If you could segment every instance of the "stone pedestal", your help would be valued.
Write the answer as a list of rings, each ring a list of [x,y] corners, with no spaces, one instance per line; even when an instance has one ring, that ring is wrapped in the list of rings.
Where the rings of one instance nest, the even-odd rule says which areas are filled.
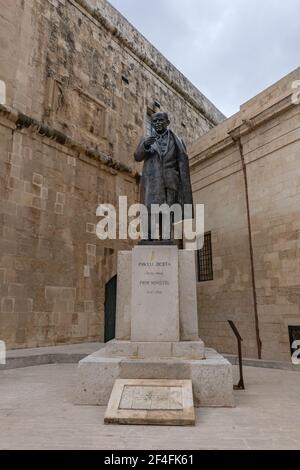
[[[106,348],[97,352],[79,362],[79,386],[76,403],[84,405],[107,405],[116,379],[149,379],[192,380],[193,385],[194,403],[196,407],[234,407],[232,368],[231,364],[214,350],[206,348],[205,359],[166,358],[143,358],[118,355],[114,357],[107,356]]]
[[[233,393],[232,367],[229,362],[213,350],[205,349],[203,341],[198,337],[198,325],[195,256],[195,252],[183,250],[179,252],[177,246],[137,246],[130,252],[120,252],[118,259],[118,274],[116,339],[106,344],[104,348],[79,362],[79,386],[77,403],[91,405],[107,405],[116,379],[157,379],[192,380],[195,406],[234,406]]]
[[[154,276],[160,281],[167,281],[173,283],[173,290],[163,286],[156,290],[163,290],[164,294],[150,294],[152,303],[158,305],[156,312],[150,305],[149,293],[146,298],[149,305],[142,308],[148,309],[149,313],[141,327],[141,331],[145,329],[152,328],[153,318],[158,318],[160,322],[165,320],[160,318],[164,315],[169,318],[169,311],[172,304],[173,311],[174,325],[167,325],[166,329],[157,333],[161,335],[152,339],[148,336],[146,341],[199,341],[198,326],[196,276],[195,252],[183,250],[179,251],[177,247],[160,247],[138,246],[132,251],[123,251],[118,253],[118,277],[117,300],[116,329],[116,340],[129,340],[143,341],[137,336],[136,327],[133,337],[131,331],[133,321],[131,321],[133,315],[137,316],[144,316],[144,310],[139,309],[133,297],[138,293],[141,298],[141,293],[145,288],[145,284],[140,286],[138,279],[133,271],[135,260],[140,258],[142,254],[144,262],[152,256],[153,251],[159,250],[165,253],[161,261],[167,257],[171,261],[176,277],[172,275],[168,266],[155,270],[152,265],[150,270],[145,267],[140,267],[139,275],[145,279],[154,277],[153,272],[162,274]],[[171,327],[177,330],[178,321],[179,317],[179,337],[168,339],[168,329]],[[162,298],[166,301],[168,308],[163,311]],[[177,318],[175,318],[174,310],[176,312]]]
[[[180,340],[179,323],[179,301],[178,250],[176,246],[139,246],[133,249],[132,262],[132,280],[131,303],[131,341],[138,342],[158,342],[162,341],[175,342]]]

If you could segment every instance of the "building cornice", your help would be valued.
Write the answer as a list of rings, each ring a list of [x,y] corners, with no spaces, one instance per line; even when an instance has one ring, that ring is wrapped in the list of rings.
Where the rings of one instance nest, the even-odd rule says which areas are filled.
[[[173,65],[140,33],[112,6],[105,0],[97,0],[98,5],[102,4],[103,8],[94,8],[88,0],[68,0],[72,4],[77,5],[83,9],[117,40],[142,62],[175,91],[213,126],[217,125],[225,119],[225,117],[194,85]],[[107,12],[113,16],[117,17],[116,24],[113,23]],[[130,30],[131,34],[127,36],[122,30],[126,31],[126,28]],[[150,56],[159,57],[155,62]]]
[[[224,121],[201,137],[189,150],[190,157],[190,164],[192,171],[196,168],[198,164],[218,153],[235,144],[236,141],[270,120],[281,114],[286,112],[296,106],[300,105],[294,97],[299,95],[298,89],[300,81],[300,68],[298,68],[245,103],[240,107],[240,111]]]
[[[0,104],[0,117],[5,119],[17,129],[27,129],[41,137],[49,139],[73,151],[77,152],[97,161],[102,164],[116,171],[128,174],[134,178],[139,178],[139,173],[134,169],[111,157],[106,155],[97,148],[93,147],[93,148],[81,142],[74,140],[65,134],[46,124],[33,118],[28,116],[9,106]]]

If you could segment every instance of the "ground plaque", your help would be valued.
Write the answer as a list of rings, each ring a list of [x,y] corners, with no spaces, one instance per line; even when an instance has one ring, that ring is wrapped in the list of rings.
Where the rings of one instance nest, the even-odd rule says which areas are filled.
[[[173,425],[195,425],[195,418],[192,387],[192,380],[134,380],[118,379],[115,383],[106,412],[104,420],[106,424],[140,424]]]

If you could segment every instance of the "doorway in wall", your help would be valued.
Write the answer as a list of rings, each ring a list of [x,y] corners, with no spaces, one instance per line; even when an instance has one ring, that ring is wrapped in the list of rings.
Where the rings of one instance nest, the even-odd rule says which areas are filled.
[[[105,320],[104,335],[104,339],[105,343],[115,338],[116,318],[116,308],[117,286],[117,274],[105,285]]]

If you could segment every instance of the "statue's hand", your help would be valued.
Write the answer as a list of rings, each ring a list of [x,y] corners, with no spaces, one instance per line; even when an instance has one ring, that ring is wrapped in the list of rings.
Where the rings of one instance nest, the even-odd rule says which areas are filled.
[[[151,146],[155,143],[156,139],[156,137],[154,136],[150,136],[152,137],[149,137],[145,140],[144,145],[146,149],[150,149]]]

